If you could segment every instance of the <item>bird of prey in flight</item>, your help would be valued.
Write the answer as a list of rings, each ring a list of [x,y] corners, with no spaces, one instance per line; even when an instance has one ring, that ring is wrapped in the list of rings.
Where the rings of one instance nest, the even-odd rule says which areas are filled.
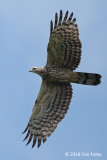
[[[93,73],[89,73],[77,72],[74,71],[78,66],[80,62],[81,58],[81,50],[82,46],[81,42],[79,38],[79,34],[78,25],[74,22],[76,22],[76,18],[72,19],[73,15],[73,13],[72,12],[68,18],[68,10],[65,14],[64,18],[62,18],[62,9],[60,12],[59,19],[57,12],[55,15],[55,24],[51,20],[50,25],[50,36],[48,45],[47,50],[47,62],[45,67],[43,68],[37,67],[31,68],[33,69],[29,71],[40,75],[42,78],[42,84],[36,101],[35,102],[31,117],[30,118],[29,122],[24,132],[23,131],[24,134],[27,130],[27,134],[24,140],[25,140],[29,137],[28,141],[26,145],[30,143],[33,138],[33,140],[32,149],[35,145],[37,141],[38,143],[38,147],[40,146],[42,141],[45,142],[50,135],[54,132],[57,127],[59,123],[65,116],[69,107],[72,96],[72,87],[71,83],[74,83],[88,85],[92,85],[94,86],[100,84],[101,80],[100,82],[101,75]]]

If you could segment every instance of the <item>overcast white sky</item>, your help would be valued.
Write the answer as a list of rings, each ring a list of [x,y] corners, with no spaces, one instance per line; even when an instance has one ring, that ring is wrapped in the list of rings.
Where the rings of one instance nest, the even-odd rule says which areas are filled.
[[[102,153],[102,157],[98,159],[105,160],[107,159],[106,145],[107,139],[107,96],[107,47],[107,0],[55,0],[38,0],[40,1],[32,0],[0,0],[0,67],[1,71],[0,82],[0,125],[1,129],[0,134],[0,159],[5,160],[20,160],[18,159],[33,160],[37,159],[41,160],[45,159],[50,160],[67,160],[81,159],[84,160],[97,160],[97,157],[66,157],[64,152],[98,152]],[[68,113],[63,121],[59,125],[55,132],[48,138],[47,142],[38,149],[37,148],[31,149],[31,143],[29,146],[25,147],[26,142],[21,143],[25,135],[20,135],[25,128],[29,120],[35,100],[39,91],[41,83],[41,78],[38,76],[28,72],[33,66],[45,66],[47,55],[47,46],[49,38],[50,26],[50,19],[54,20],[55,11],[59,12],[61,8],[64,14],[69,9],[69,13],[74,12],[74,17],[76,17],[80,33],[80,38],[82,42],[82,58],[81,63],[77,71],[99,73],[103,76],[101,85],[95,87],[72,84],[73,86],[73,96]]]

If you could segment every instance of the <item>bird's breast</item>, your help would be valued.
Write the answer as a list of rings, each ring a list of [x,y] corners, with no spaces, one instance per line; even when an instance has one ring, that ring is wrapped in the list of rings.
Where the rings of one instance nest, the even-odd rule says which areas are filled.
[[[71,80],[72,74],[73,76],[73,71],[71,69],[63,68],[50,68],[45,71],[45,72],[42,76],[42,78],[48,81],[54,82],[58,82],[62,83],[66,82],[70,82]]]

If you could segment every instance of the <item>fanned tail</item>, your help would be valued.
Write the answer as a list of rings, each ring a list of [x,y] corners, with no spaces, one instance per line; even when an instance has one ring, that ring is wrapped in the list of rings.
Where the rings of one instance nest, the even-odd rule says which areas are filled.
[[[87,85],[91,85],[95,86],[101,83],[101,77],[103,77],[99,74],[93,73],[88,73],[78,72],[74,72],[71,82],[81,84]]]

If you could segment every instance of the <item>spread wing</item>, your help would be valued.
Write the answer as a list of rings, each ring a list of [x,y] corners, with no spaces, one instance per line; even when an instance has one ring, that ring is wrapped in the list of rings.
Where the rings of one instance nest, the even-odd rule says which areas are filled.
[[[24,133],[28,130],[27,134],[24,140],[26,140],[28,137],[29,135],[29,139],[27,144],[29,144],[32,139],[33,139],[32,149],[35,145],[37,140],[38,142],[38,148],[41,144],[41,141],[45,142],[48,136],[50,136],[52,132],[53,133],[56,128],[58,124],[64,117],[68,110],[72,95],[72,88],[70,84],[61,84],[48,82],[44,80],[43,80],[41,88],[37,99],[34,105],[33,111],[27,127],[23,133]]]
[[[68,15],[68,11],[67,11],[63,20],[62,19],[62,11],[61,9],[59,19],[58,21],[58,16],[56,12],[55,17],[55,23],[53,28],[53,23],[51,20],[50,29],[50,37],[47,49],[48,54],[46,67],[62,67],[69,68],[73,70],[77,68],[80,62],[81,56],[81,49],[82,45],[79,38],[79,32],[77,24],[75,24],[76,19],[74,18],[72,21],[73,14],[72,12],[70,16],[67,20]]]

